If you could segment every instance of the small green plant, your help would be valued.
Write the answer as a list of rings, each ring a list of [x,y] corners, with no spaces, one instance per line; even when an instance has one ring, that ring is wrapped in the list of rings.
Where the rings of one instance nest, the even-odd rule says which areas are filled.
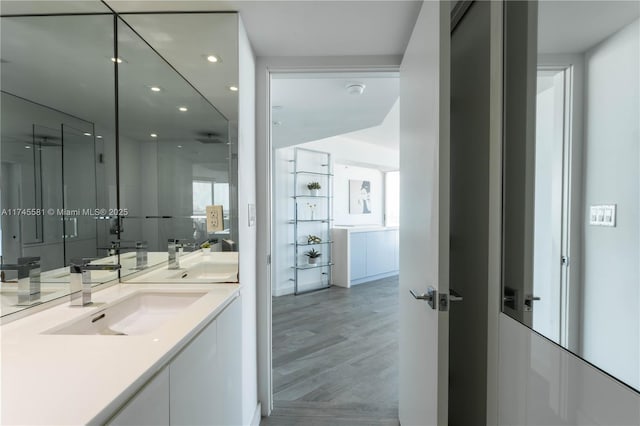
[[[208,241],[206,241],[199,246],[202,248],[210,248],[211,246],[210,242]]]
[[[312,249],[304,253],[305,255],[311,259],[315,259],[319,258],[322,254],[314,249]]]
[[[322,240],[320,237],[313,235],[309,234],[307,238],[307,243],[310,244],[318,244],[322,242]]]
[[[319,182],[314,181],[307,184],[307,188],[310,190],[320,190],[321,188],[321,186]]]

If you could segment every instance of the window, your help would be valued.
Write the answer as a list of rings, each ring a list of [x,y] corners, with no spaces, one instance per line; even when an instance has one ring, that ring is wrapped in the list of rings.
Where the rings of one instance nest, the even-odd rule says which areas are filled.
[[[400,195],[400,171],[394,171],[385,173],[385,226],[399,226]]]
[[[200,181],[194,180],[192,184],[193,192],[193,214],[206,214],[206,206],[213,204],[213,182],[209,181]]]

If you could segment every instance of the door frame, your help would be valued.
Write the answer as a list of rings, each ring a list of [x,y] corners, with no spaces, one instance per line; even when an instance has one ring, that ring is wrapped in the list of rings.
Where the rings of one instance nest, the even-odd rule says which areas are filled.
[[[398,55],[382,56],[342,57],[257,57],[256,72],[256,167],[257,181],[262,183],[257,187],[257,218],[264,218],[258,222],[257,260],[257,324],[258,374],[258,400],[261,405],[261,416],[269,416],[273,408],[272,343],[272,286],[274,275],[272,268],[274,254],[272,232],[273,228],[272,203],[273,178],[272,174],[271,101],[271,79],[274,74],[289,73],[306,73],[399,72],[402,57]]]

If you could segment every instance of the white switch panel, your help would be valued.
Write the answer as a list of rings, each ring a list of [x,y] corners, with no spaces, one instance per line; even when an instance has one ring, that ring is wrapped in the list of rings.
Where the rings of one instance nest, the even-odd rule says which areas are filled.
[[[614,204],[612,205],[594,205],[590,206],[590,225],[599,226],[616,227],[616,205]]]

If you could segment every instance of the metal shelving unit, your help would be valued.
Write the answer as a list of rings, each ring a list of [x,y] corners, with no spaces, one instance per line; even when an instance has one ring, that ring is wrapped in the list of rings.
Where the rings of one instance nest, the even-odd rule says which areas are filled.
[[[292,173],[294,185],[292,198],[294,203],[294,218],[288,222],[293,225],[293,233],[294,265],[291,267],[293,271],[294,293],[297,295],[328,288],[331,284],[332,260],[331,250],[333,241],[329,240],[331,235],[333,191],[333,174],[331,168],[331,154],[329,153],[301,148],[294,149],[293,169]],[[321,214],[322,218],[299,218],[302,199],[321,200],[324,205]],[[305,251],[317,247],[321,247],[323,262],[315,264],[301,263],[300,259]],[[309,288],[300,290],[300,282],[301,274],[318,274],[318,287]],[[306,185],[313,180],[319,181],[325,190],[325,195],[316,195],[300,192],[307,190]],[[310,243],[300,239],[320,230],[326,239],[318,243]],[[309,164],[304,164],[302,170],[300,157],[302,154],[306,157],[317,158],[316,168],[323,171],[315,171],[309,170]],[[305,230],[301,237],[301,227]]]

